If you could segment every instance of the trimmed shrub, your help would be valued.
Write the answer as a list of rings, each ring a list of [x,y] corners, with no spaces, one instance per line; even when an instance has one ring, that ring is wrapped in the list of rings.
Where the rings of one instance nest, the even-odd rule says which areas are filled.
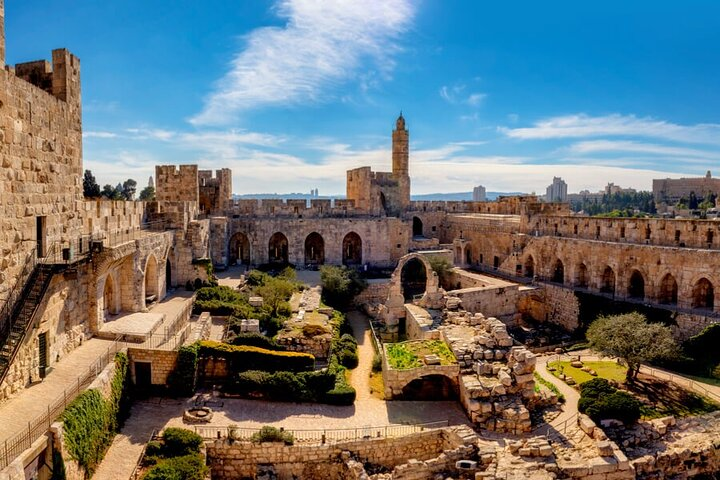
[[[286,350],[284,346],[279,344],[272,339],[256,332],[240,332],[242,333],[232,334],[228,337],[227,343],[234,345],[244,345],[257,347],[266,349],[267,350],[282,351]]]
[[[325,265],[320,268],[322,288],[322,298],[325,303],[333,308],[344,309],[350,304],[353,298],[368,285],[359,275],[357,271],[343,266],[342,267]]]
[[[195,453],[199,453],[204,440],[201,436],[189,430],[181,428],[170,427],[164,430],[162,437],[163,439],[163,447],[162,452],[165,457],[179,457],[189,455]]]
[[[238,374],[233,384],[225,387],[225,391],[253,397],[260,393],[267,400],[286,401],[321,401],[326,392],[334,388],[336,379],[334,374],[326,370],[296,373],[288,372],[278,372],[272,373],[257,371],[249,371]]]
[[[293,445],[294,439],[292,433],[270,426],[263,426],[260,430],[251,436],[251,441],[259,443],[262,442],[281,442],[287,445]]]
[[[607,380],[598,378],[580,384],[581,396],[578,402],[578,409],[581,413],[585,413],[596,422],[606,419],[617,419],[628,425],[636,422],[641,417],[641,403],[631,395],[626,392],[618,390],[610,384]]]
[[[171,458],[163,460],[153,467],[144,475],[143,480],[204,480],[209,471],[201,455],[197,454],[193,454],[184,456]]]
[[[207,357],[226,358],[230,363],[231,369],[235,371],[258,370],[273,372],[280,371],[291,371],[295,372],[313,370],[315,360],[312,354],[298,352],[292,352],[274,351],[252,346],[242,345],[238,346],[212,341],[200,341],[200,356]]]
[[[373,358],[372,365],[372,372],[377,373],[381,372],[382,370],[382,358],[379,354],[375,354]]]

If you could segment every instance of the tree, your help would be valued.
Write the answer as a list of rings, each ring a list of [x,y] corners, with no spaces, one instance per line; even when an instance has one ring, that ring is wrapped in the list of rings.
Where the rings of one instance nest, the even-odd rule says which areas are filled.
[[[611,316],[601,316],[592,323],[585,334],[591,348],[606,355],[618,357],[624,360],[628,366],[627,379],[630,382],[634,381],[643,362],[649,362],[664,359],[672,359],[678,357],[679,349],[672,336],[670,328],[658,323],[649,323],[644,315],[635,312],[626,314]]]
[[[140,193],[139,196],[139,200],[142,201],[154,201],[155,199],[155,188],[152,186],[147,186],[149,187],[145,187]]]
[[[84,196],[87,198],[97,198],[101,196],[101,192],[100,187],[97,183],[95,178],[90,169],[85,170],[83,180],[83,186]]]
[[[363,290],[367,286],[365,281],[361,279],[357,271],[343,266],[342,267],[325,265],[320,268],[321,283],[323,288],[322,293],[323,301],[327,304],[338,309],[343,309],[347,307],[356,294]]]
[[[445,257],[436,256],[429,258],[429,262],[432,269],[438,276],[441,285],[446,286],[449,281],[451,273],[453,266]]]
[[[122,196],[126,201],[130,201],[134,200],[134,198],[136,191],[137,183],[134,179],[129,179],[122,183],[121,192]]]
[[[276,277],[269,277],[262,286],[256,288],[255,292],[262,297],[264,306],[268,309],[268,313],[273,317],[277,317],[281,309],[281,306],[286,303],[297,288],[293,282],[284,278]]]
[[[118,200],[122,198],[121,191],[117,187],[113,187],[109,184],[106,184],[103,188],[101,195],[106,198],[110,200]]]
[[[688,206],[689,209],[693,210],[698,208],[698,200],[696,195],[694,191],[691,191],[689,195]]]

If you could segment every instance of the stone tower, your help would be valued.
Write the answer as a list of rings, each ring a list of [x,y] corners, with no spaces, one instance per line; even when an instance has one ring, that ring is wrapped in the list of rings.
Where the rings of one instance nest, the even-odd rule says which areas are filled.
[[[405,120],[401,112],[396,122],[396,128],[392,133],[392,174],[394,178],[398,183],[399,190],[398,195],[401,210],[407,208],[410,202],[409,154],[409,132],[405,127]]]

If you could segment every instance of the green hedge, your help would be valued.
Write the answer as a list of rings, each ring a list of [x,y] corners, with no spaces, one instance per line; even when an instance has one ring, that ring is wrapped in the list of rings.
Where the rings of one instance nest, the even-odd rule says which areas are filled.
[[[333,350],[333,354],[337,356],[338,362],[343,366],[349,369],[353,369],[357,367],[359,362],[358,356],[357,343],[353,336],[346,333],[341,336],[340,338],[333,342],[332,348]]]
[[[197,434],[187,429],[171,427],[164,430],[160,441],[151,441],[146,446],[143,465],[147,466],[154,465],[142,478],[146,480],[203,480],[207,476],[208,470],[204,463],[204,459],[199,453],[204,440]]]
[[[143,476],[143,480],[204,480],[208,473],[209,469],[204,463],[203,457],[199,454],[191,454],[189,455],[165,459],[159,462],[153,467]]]
[[[226,392],[254,397],[261,396],[267,400],[305,402],[316,402],[324,400],[325,393],[334,388],[335,382],[335,375],[327,370],[296,373],[285,371],[271,373],[260,371],[249,371],[238,374],[232,383],[225,387]]]
[[[174,394],[180,396],[192,396],[196,387],[199,345],[195,343],[190,345],[181,347],[178,351],[178,357],[176,369],[170,375],[168,379],[168,385]]]
[[[243,345],[259,347],[268,350],[283,351],[287,350],[284,346],[279,344],[272,339],[259,333],[251,332],[244,332],[236,334],[228,334],[227,343],[234,345]]]
[[[129,408],[128,389],[128,357],[123,353],[117,353],[115,357],[116,368],[111,383],[111,390],[109,399],[104,399],[98,389],[92,389],[84,391],[66,408],[61,416],[64,426],[65,443],[71,456],[85,470],[85,478],[91,478],[118,430]]]
[[[263,426],[260,430],[251,436],[251,441],[256,443],[265,442],[278,442],[283,443],[286,445],[293,445],[294,439],[292,433],[270,426]]]
[[[617,419],[628,425],[636,422],[641,417],[641,403],[634,397],[626,392],[618,390],[606,380],[601,378],[595,378],[580,385],[581,396],[578,402],[578,409],[581,413],[585,413],[596,422],[606,419]]]
[[[236,372],[249,370],[274,371],[288,371],[295,372],[313,370],[315,361],[313,355],[299,352],[292,352],[274,351],[252,346],[241,345],[237,346],[213,341],[200,341],[199,353],[201,357],[225,358],[229,361],[231,370]]]

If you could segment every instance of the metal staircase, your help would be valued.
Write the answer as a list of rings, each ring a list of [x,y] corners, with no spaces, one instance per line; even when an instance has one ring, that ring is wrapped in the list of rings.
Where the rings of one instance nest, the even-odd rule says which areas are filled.
[[[69,249],[61,250],[59,244],[53,244],[44,257],[39,259],[35,248],[29,255],[14,287],[10,291],[6,302],[0,310],[0,385],[4,381],[28,331],[32,328],[33,318],[41,303],[55,273],[76,269],[79,262],[88,258],[88,253],[70,257],[68,253]]]

